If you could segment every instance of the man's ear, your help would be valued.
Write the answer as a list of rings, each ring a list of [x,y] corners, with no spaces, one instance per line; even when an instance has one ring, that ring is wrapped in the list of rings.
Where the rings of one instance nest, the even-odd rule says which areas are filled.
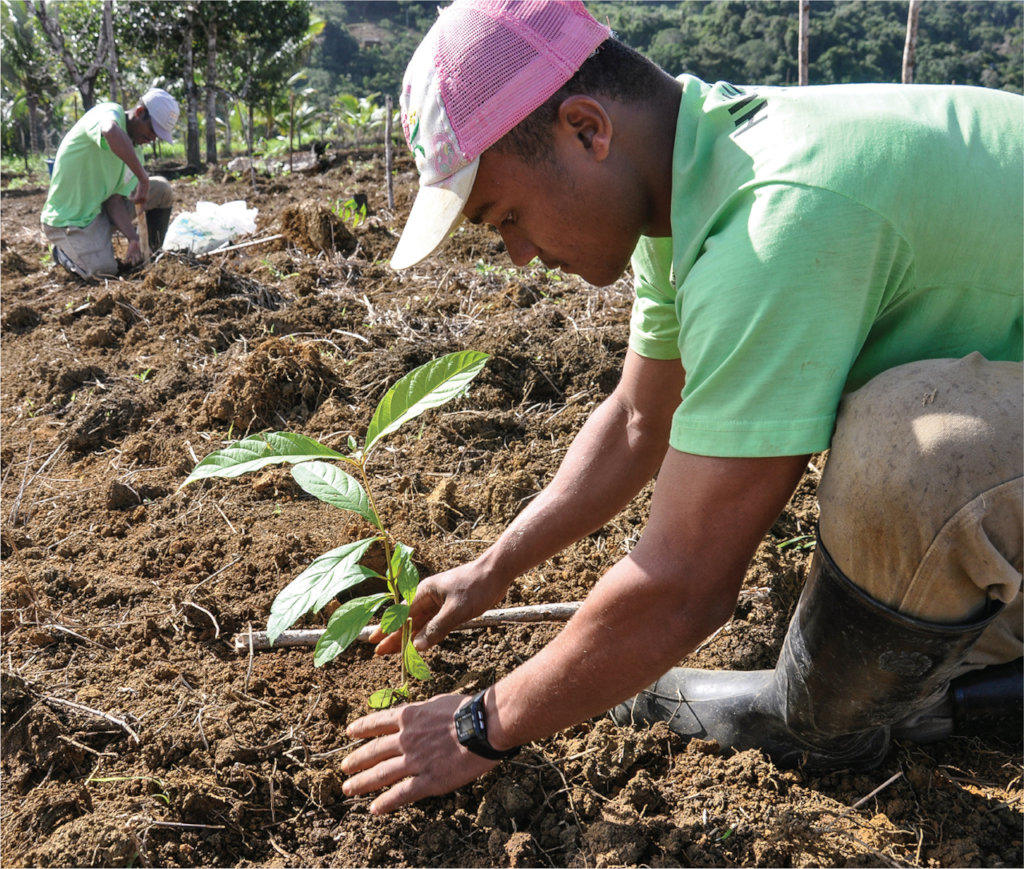
[[[611,118],[600,101],[588,95],[573,95],[564,100],[559,107],[558,116],[558,123],[564,131],[576,137],[587,151],[591,152],[591,156],[599,160],[605,160],[610,150],[613,131]]]

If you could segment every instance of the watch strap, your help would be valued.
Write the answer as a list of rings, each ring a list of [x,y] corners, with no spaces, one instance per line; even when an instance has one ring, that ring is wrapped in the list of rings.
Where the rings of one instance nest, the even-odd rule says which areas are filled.
[[[486,688],[477,694],[470,702],[462,705],[455,713],[455,726],[459,742],[470,751],[491,760],[501,760],[509,758],[519,753],[520,747],[504,750],[495,749],[490,743],[487,736],[486,718],[483,700]]]

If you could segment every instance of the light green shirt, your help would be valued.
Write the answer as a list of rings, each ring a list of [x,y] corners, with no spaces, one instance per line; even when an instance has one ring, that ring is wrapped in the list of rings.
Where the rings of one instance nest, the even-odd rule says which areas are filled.
[[[123,108],[115,103],[101,103],[86,112],[63,138],[57,152],[48,194],[41,216],[42,223],[58,227],[71,226],[86,227],[98,216],[105,201],[116,193],[128,197],[139,181],[124,162],[112,152],[101,131],[105,121],[112,117],[121,129],[126,130],[126,117]]]
[[[670,442],[678,450],[713,456],[797,455],[828,448],[841,395],[893,366],[920,359],[960,357],[977,350],[991,360],[1021,360],[1024,281],[1024,97],[990,89],[937,86],[853,85],[795,88],[742,88],[681,76],[683,91],[675,141],[671,238],[642,239],[633,257],[636,291],[629,346],[643,357],[681,360],[687,381],[673,420]]]

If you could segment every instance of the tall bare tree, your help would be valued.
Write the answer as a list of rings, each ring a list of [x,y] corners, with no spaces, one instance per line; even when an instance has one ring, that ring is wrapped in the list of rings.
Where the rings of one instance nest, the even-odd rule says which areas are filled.
[[[61,4],[36,0],[32,8],[50,44],[64,65],[72,82],[82,95],[83,106],[86,111],[96,103],[96,82],[101,71],[108,68],[108,59],[113,46],[112,37],[112,10],[110,1],[103,3],[103,21],[99,34],[95,51],[87,65],[75,56],[61,27],[58,12]],[[116,70],[116,59],[113,64]]]
[[[198,88],[195,81],[195,58],[193,42],[196,30],[197,8],[193,3],[181,4],[184,17],[182,24],[182,41],[181,46],[183,61],[183,82],[186,95],[186,161],[189,167],[201,167],[201,154],[198,115]]]
[[[207,14],[205,23],[207,40],[206,74],[205,78],[206,104],[205,130],[206,162],[212,165],[217,163],[217,133],[216,108],[218,91],[217,86],[217,44],[218,26],[217,15]],[[207,13],[211,11],[208,7],[212,4],[207,4]]]
[[[107,68],[110,79],[110,90],[112,99],[123,104],[125,97],[121,85],[118,64],[118,57],[113,29],[113,0],[103,0],[103,9],[102,30],[105,36],[107,45]]]
[[[798,86],[804,86],[808,85],[808,45],[809,41],[808,36],[809,22],[810,0],[799,0],[798,52]]]
[[[920,8],[920,0],[910,0],[908,14],[906,39],[904,48],[902,70],[902,83],[907,84],[913,83],[916,63],[916,49],[918,30],[918,23]]]

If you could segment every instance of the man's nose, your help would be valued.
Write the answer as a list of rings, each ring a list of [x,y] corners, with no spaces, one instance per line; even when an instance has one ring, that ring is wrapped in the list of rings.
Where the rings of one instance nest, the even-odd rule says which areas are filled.
[[[511,260],[515,266],[520,267],[525,266],[541,253],[539,249],[514,229],[500,231]]]

